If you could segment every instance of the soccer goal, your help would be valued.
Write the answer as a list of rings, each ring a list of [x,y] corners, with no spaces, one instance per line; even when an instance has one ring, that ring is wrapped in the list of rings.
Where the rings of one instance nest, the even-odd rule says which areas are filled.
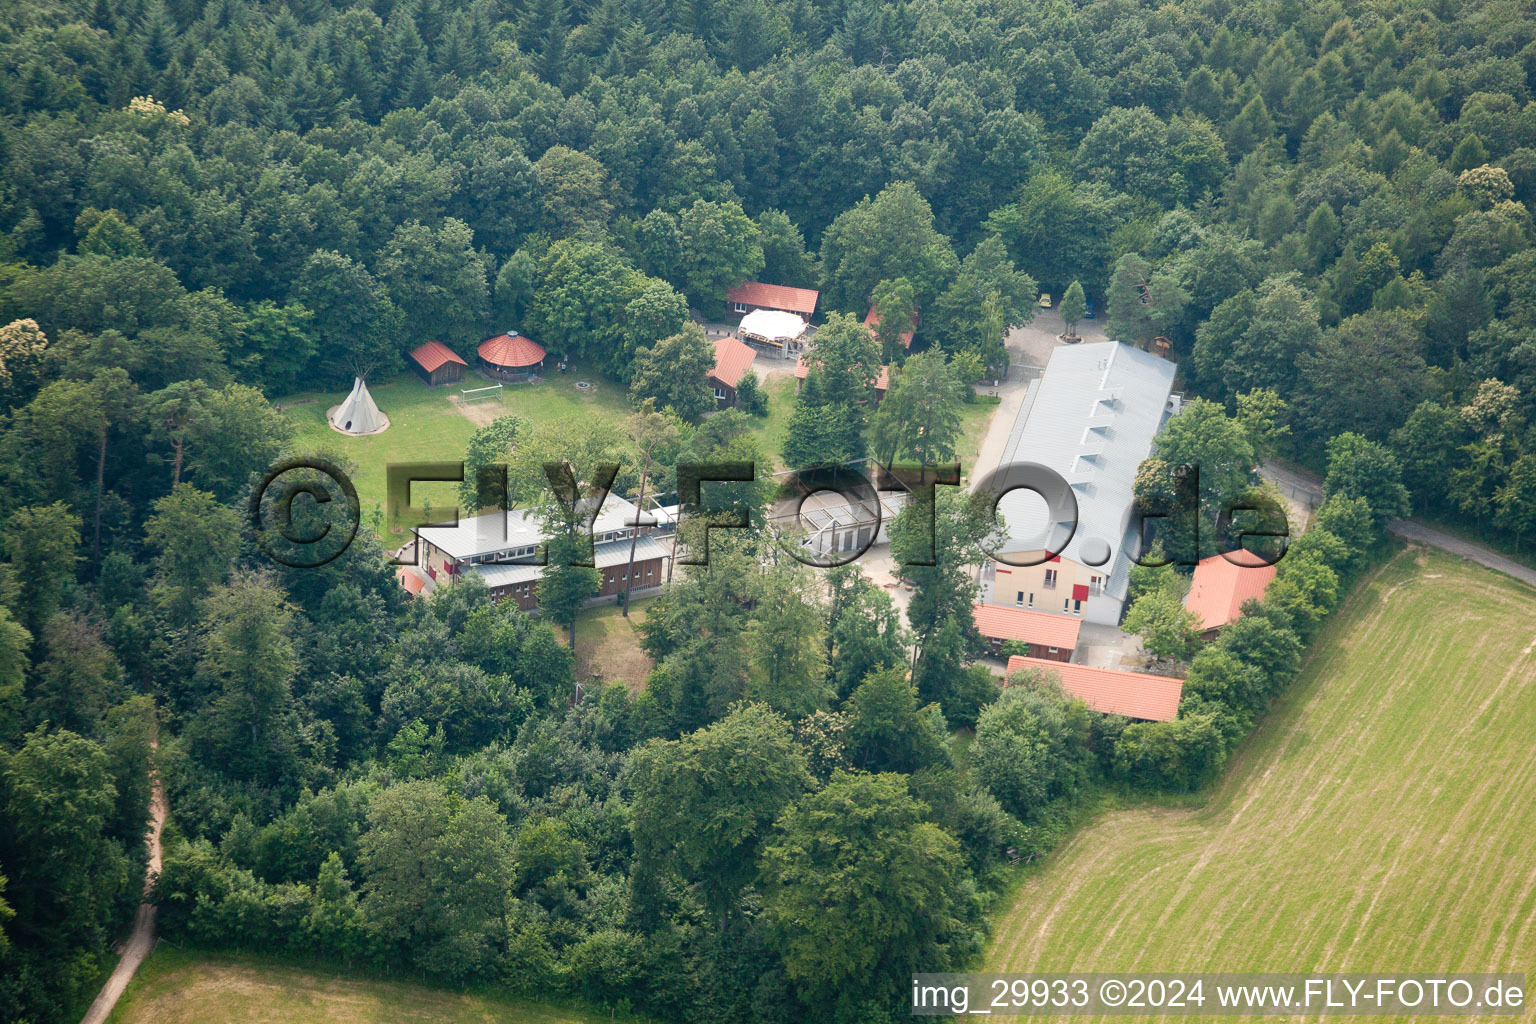
[[[504,385],[499,383],[490,386],[471,389],[461,389],[461,402],[466,404],[475,401],[491,399],[501,402]]]

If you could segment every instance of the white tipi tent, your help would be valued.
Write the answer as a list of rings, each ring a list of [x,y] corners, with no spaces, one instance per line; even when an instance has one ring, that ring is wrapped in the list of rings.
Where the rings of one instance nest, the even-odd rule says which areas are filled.
[[[346,400],[333,410],[330,417],[332,426],[343,433],[358,435],[377,433],[388,427],[388,420],[375,403],[362,378],[355,378],[355,383]]]

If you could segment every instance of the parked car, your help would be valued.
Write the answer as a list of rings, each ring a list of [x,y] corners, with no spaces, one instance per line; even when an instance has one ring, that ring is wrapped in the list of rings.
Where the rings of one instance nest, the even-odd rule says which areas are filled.
[[[1085,300],[1083,316],[1084,319],[1095,319],[1095,308],[1091,300]]]
[[[1050,308],[1052,305],[1052,296],[1048,293],[1042,293],[1039,297],[1038,304],[1041,308]]]

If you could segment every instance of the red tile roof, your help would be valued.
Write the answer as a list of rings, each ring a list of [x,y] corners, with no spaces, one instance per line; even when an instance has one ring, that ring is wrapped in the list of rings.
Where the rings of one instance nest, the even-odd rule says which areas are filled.
[[[398,578],[408,593],[415,595],[421,592],[425,586],[425,581],[419,576],[408,571],[401,571]]]
[[[1076,648],[1082,620],[1076,617],[1054,614],[1004,605],[977,604],[972,607],[977,627],[981,635],[990,639],[1013,640],[1070,650]]]
[[[870,330],[872,334],[876,332],[882,318],[878,312],[872,307],[867,314],[863,322]],[[909,349],[914,337],[914,331],[910,330],[900,333],[899,338],[905,348]]]
[[[1099,668],[1012,655],[1008,662],[1007,673],[1033,668],[1047,669],[1058,674],[1064,690],[1096,711],[1151,721],[1170,721],[1176,719],[1183,681],[1179,679],[1121,670]]]
[[[497,366],[517,368],[531,366],[540,362],[546,357],[546,351],[542,346],[521,334],[513,333],[499,335],[483,341],[477,349],[479,357]]]
[[[1224,626],[1240,617],[1242,604],[1251,598],[1261,599],[1269,582],[1275,577],[1277,570],[1273,565],[1237,565],[1223,555],[1216,555],[1201,560],[1196,566],[1184,607],[1200,617],[1202,631]],[[1241,559],[1244,553],[1234,553],[1233,557]]]
[[[752,348],[732,335],[714,342],[715,362],[709,376],[726,386],[736,388],[745,372],[751,365],[755,354]]]
[[[432,340],[418,347],[410,353],[410,357],[420,365],[429,374],[447,363],[456,363],[464,367],[468,363],[440,341]]]
[[[890,368],[888,364],[882,367],[878,378],[870,382],[871,386],[878,391],[884,392],[888,390]],[[808,374],[809,366],[806,355],[802,354],[798,359],[794,374],[797,379],[805,379]]]
[[[742,304],[797,313],[808,319],[813,313],[819,298],[819,292],[813,289],[767,284],[754,281],[747,281],[726,290],[725,295],[727,302]]]

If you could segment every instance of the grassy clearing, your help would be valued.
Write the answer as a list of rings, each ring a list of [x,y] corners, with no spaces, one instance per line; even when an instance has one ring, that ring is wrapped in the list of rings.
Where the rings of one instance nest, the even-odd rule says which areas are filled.
[[[787,436],[788,423],[795,406],[796,379],[791,373],[784,373],[772,377],[762,385],[768,399],[768,414],[760,419],[754,418],[753,422],[764,454],[776,465],[782,466],[782,449]]]
[[[575,667],[578,679],[586,679],[595,673],[608,682],[623,682],[632,693],[640,691],[654,664],[639,646],[639,636],[633,624],[645,618],[649,606],[656,598],[652,596],[632,599],[629,618],[624,617],[616,604],[606,603],[582,612],[577,624],[577,643]],[[560,630],[562,636],[568,636],[564,630]]]
[[[979,396],[975,402],[961,406],[960,415],[963,435],[957,446],[956,456],[960,462],[963,474],[967,475],[977,462],[980,446],[1001,403],[999,399],[989,396]]]
[[[496,416],[513,413],[534,426],[564,417],[579,416],[620,420],[629,413],[627,394],[621,385],[579,366],[569,375],[552,375],[535,384],[507,384],[500,401],[482,401],[460,406],[458,386],[430,388],[409,372],[368,387],[380,409],[390,418],[390,427],[381,434],[351,438],[330,428],[325,413],[345,398],[345,392],[311,392],[289,396],[277,402],[295,425],[297,446],[302,450],[337,453],[356,463],[358,470],[354,479],[365,514],[376,505],[382,508],[385,500],[386,467],[390,462],[460,461],[473,430]],[[455,484],[417,484],[412,489],[413,502],[430,501],[438,509],[455,505]],[[491,383],[472,373],[467,375],[463,387],[474,388]],[[589,381],[595,386],[584,391],[575,387],[577,381]]]
[[[109,1020],[110,1024],[300,1024],[589,1024],[609,1020],[607,1014],[585,1013],[528,1000],[481,994],[469,994],[302,967],[251,956],[176,951],[163,946],[142,967]]]
[[[338,455],[357,464],[354,478],[366,519],[374,509],[385,510],[386,466],[392,462],[454,462],[461,459],[473,430],[499,415],[515,414],[534,426],[569,416],[595,416],[619,422],[631,412],[624,386],[579,365],[570,374],[551,376],[536,384],[507,384],[500,401],[459,402],[459,386],[428,387],[409,371],[368,386],[378,405],[391,421],[385,432],[368,437],[349,437],[330,428],[326,413],[345,398],[345,391],[297,393],[276,402],[294,426],[297,450]],[[777,464],[782,462],[782,451],[795,401],[795,378],[788,372],[772,376],[764,385],[769,399],[768,415],[752,420],[765,454]],[[972,465],[998,403],[984,399],[961,408],[963,435],[958,454],[964,466]],[[424,483],[412,487],[412,501],[441,510],[456,505],[456,484]],[[490,383],[472,372],[462,386],[472,388]],[[576,381],[589,381],[595,386],[585,390],[575,388]]]
[[[1358,588],[1315,646],[1309,665],[1205,799],[1111,811],[1081,831],[1022,885],[1014,908],[1000,922],[985,960],[989,971],[1531,971],[1536,968],[1536,769],[1529,743],[1536,731],[1536,594],[1513,581],[1442,553],[1409,548]]]

